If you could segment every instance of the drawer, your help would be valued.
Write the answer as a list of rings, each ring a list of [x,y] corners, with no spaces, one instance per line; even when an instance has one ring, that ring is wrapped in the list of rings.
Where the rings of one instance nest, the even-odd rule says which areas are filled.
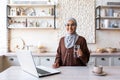
[[[96,57],[96,65],[109,66],[111,62],[110,63],[109,57]]]
[[[11,66],[19,66],[20,65],[16,56],[4,56],[3,59],[4,63],[3,64],[3,70],[4,70]]]
[[[40,57],[40,59],[41,65],[49,67],[52,67],[53,63],[54,63],[55,57]]]
[[[113,60],[113,66],[120,66],[120,57],[114,57]]]
[[[3,59],[6,64],[12,66],[18,66],[19,64],[17,57],[11,56],[7,57],[3,57],[5,58]]]

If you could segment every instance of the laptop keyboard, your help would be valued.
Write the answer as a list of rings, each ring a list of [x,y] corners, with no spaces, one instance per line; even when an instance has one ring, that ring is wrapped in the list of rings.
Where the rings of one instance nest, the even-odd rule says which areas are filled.
[[[50,72],[37,68],[36,68],[38,73],[43,74],[50,73]]]

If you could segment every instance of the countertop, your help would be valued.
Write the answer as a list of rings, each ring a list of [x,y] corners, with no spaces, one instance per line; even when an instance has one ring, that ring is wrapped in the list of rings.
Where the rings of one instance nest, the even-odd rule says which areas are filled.
[[[107,75],[103,76],[96,76],[96,75],[92,73],[92,69],[88,67],[61,67],[56,69],[62,72],[59,74],[49,76],[38,78],[34,76],[33,76],[30,74],[23,71],[22,70],[19,66],[13,66],[9,68],[4,71],[0,74],[0,79],[3,80],[120,80],[120,75],[119,77],[120,73],[120,67],[115,66],[113,67],[114,66],[108,67],[104,67],[103,69],[106,74],[107,72]]]
[[[101,53],[91,52],[90,56],[94,57],[99,56],[99,57],[102,56],[110,56],[108,57],[120,56],[120,52],[109,53],[105,52],[107,53]],[[56,52],[48,52],[46,53],[32,53],[34,57],[35,56],[42,56],[40,57],[44,56],[43,57],[47,56],[50,57],[48,56],[53,57],[56,55]],[[14,52],[9,52],[5,53],[0,53],[0,56],[16,56],[16,53]]]

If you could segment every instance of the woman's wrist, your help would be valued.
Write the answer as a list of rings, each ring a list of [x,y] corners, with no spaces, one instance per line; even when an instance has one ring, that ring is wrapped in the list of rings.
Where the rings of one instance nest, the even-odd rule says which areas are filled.
[[[58,68],[59,67],[59,63],[54,63],[53,66],[53,68]]]

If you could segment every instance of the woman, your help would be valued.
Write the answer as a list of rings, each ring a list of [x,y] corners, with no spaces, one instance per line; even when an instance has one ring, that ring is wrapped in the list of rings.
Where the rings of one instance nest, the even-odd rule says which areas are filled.
[[[80,36],[76,33],[77,23],[75,19],[73,18],[69,18],[71,19],[68,19],[65,25],[66,26],[67,34],[67,35],[61,38],[59,44],[57,51],[56,60],[55,58],[55,63],[53,65],[54,68],[57,68],[61,66],[86,66],[86,64],[89,60],[90,53],[89,52],[86,41],[84,37]],[[75,50],[75,45],[78,46],[79,50],[78,48],[76,52]]]

